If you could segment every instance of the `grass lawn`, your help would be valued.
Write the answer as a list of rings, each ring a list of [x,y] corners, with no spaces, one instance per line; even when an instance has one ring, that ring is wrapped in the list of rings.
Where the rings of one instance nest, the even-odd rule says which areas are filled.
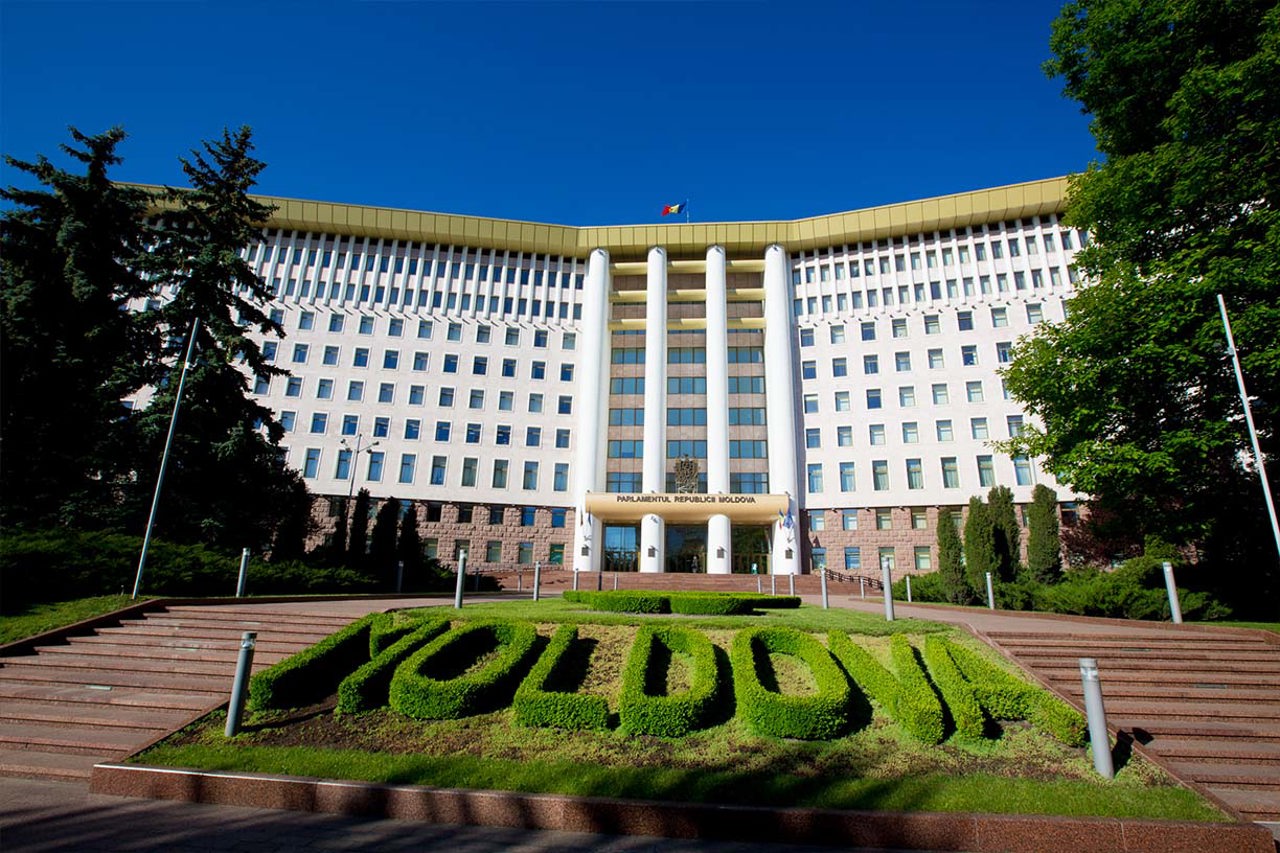
[[[135,602],[127,595],[108,595],[61,602],[35,604],[20,612],[0,616],[0,644],[6,644],[123,608]]]
[[[911,738],[894,720],[858,694],[849,730],[828,741],[798,741],[755,736],[734,713],[732,689],[711,726],[678,740],[622,733],[618,729],[573,732],[516,725],[510,707],[459,719],[419,722],[387,708],[363,714],[333,715],[326,706],[256,715],[232,741],[223,737],[224,716],[215,714],[136,758],[140,763],[425,785],[696,802],[907,811],[960,811],[1223,820],[1225,816],[1138,756],[1126,761],[1110,784],[1096,778],[1087,750],[1067,747],[1025,722],[990,723],[986,738],[967,742],[953,737],[934,747]],[[503,617],[532,620],[547,637],[561,621],[575,621],[590,655],[574,689],[607,697],[616,712],[621,673],[638,623],[659,621],[700,628],[717,648],[727,651],[736,631],[755,624],[788,625],[810,631],[824,641],[827,629],[844,630],[885,665],[890,662],[888,633],[905,631],[918,647],[925,632],[952,630],[935,624],[905,620],[889,624],[868,614],[808,607],[753,617],[647,616],[594,612],[558,599],[466,606],[463,619]],[[793,696],[813,692],[812,674],[788,655],[772,655],[766,663],[780,692]],[[683,663],[676,654],[667,675],[667,690],[679,690]],[[992,651],[954,631],[952,637],[1008,668]]]

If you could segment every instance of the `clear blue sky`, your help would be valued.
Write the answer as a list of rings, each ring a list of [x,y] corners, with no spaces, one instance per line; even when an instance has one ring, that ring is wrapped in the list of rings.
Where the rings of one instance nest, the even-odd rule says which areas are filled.
[[[689,199],[692,217],[702,221],[794,218],[1067,174],[1097,158],[1085,117],[1040,70],[1060,1],[956,2],[485,2],[235,3],[189,2],[0,2],[0,151],[23,160],[55,151],[70,123],[89,133],[120,123],[128,132],[119,180],[180,184],[177,156],[229,125],[251,124],[265,170],[258,189],[276,195],[573,224],[658,222],[661,205]],[[7,186],[19,177],[5,166],[0,175]]]

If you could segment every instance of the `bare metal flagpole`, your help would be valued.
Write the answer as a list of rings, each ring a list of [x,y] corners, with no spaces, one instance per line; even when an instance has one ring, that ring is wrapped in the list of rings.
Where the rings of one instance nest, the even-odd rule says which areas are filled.
[[[139,592],[147,557],[153,527],[175,431],[178,413],[188,372],[191,366],[199,323],[198,316],[193,322],[184,363],[175,397],[171,418],[145,534],[132,595],[132,599],[136,599]]]
[[[1278,555],[1280,555],[1280,524],[1278,524],[1276,510],[1265,468],[1263,455],[1261,451],[1252,415],[1241,366],[1235,344],[1223,296],[1218,293],[1217,298],[1221,317],[1228,344],[1228,352],[1232,359],[1240,396],[1252,445],[1255,462],[1261,481],[1266,505]]]

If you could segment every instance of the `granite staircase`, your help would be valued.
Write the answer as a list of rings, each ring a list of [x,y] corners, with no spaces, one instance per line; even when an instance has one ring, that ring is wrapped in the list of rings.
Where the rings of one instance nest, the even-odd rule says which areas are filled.
[[[254,670],[260,670],[314,643],[351,621],[351,616],[303,614],[267,605],[223,605],[215,606],[168,606],[59,642],[35,646],[28,654],[0,657],[0,775],[87,781],[94,763],[121,758],[226,702],[231,690],[242,631],[257,631]]]

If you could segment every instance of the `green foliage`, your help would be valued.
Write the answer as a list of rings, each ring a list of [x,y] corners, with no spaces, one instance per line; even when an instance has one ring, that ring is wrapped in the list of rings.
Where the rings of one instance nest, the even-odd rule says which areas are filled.
[[[404,590],[429,588],[426,575],[427,566],[417,524],[418,516],[416,503],[410,502],[401,521],[399,537],[396,547],[398,559],[403,565]]]
[[[704,726],[716,707],[720,680],[716,651],[709,639],[699,631],[681,627],[644,625],[638,630],[623,672],[619,711],[621,726],[625,732],[666,737],[681,737]],[[691,669],[690,686],[674,695],[666,690],[667,662],[674,654],[687,659]]]
[[[917,603],[930,602],[948,602],[947,591],[940,571],[916,575],[903,575],[893,582],[891,589],[895,601],[906,602],[907,577],[911,580],[912,601]],[[965,595],[969,595],[967,583],[962,576],[961,581],[964,585]]]
[[[995,578],[1004,582],[1012,581],[1020,572],[1020,531],[1011,489],[1006,486],[996,486],[991,489],[988,496],[988,511],[990,515],[993,532],[993,544],[996,560],[996,571]]]
[[[536,650],[538,637],[534,627],[528,622],[469,622],[455,628],[416,652],[395,671],[390,688],[390,704],[393,709],[416,719],[451,719],[483,712],[509,701],[525,673],[525,666]],[[476,669],[469,664],[488,654],[489,659]]]
[[[414,613],[394,612],[376,615],[372,624],[369,637],[369,656],[371,661],[392,645],[422,625],[423,621],[436,618],[434,613],[430,615],[425,611],[418,611]]]
[[[759,605],[757,600],[729,594],[719,594],[680,593],[668,595],[670,611],[677,614],[696,615],[742,615],[750,613]]]
[[[941,597],[919,597],[923,601],[946,601],[957,604],[967,604],[973,600],[973,592],[965,576],[963,547],[950,510],[941,509],[938,515],[937,543],[939,558],[936,577],[941,593]],[[923,581],[930,575],[919,576],[916,581]],[[913,598],[917,593],[913,587]]]
[[[367,570],[375,580],[378,588],[383,591],[394,591],[396,578],[396,545],[400,503],[396,498],[387,498],[380,506],[375,517],[370,539]]]
[[[370,659],[339,683],[336,713],[354,713],[376,709],[388,705],[390,684],[395,671],[412,653],[448,629],[450,622],[441,618],[393,623],[389,617],[374,620],[374,628],[370,634]]]
[[[513,712],[516,722],[529,726],[553,727],[568,730],[604,729],[608,727],[609,711],[607,700],[602,696],[574,692],[570,689],[558,689],[563,678],[569,654],[578,638],[578,626],[566,623],[559,625],[549,644],[515,693],[513,701]]]
[[[19,529],[0,535],[0,582],[3,586],[5,611],[33,602],[118,593],[132,589],[143,538],[114,533],[55,530],[29,531]],[[231,595],[235,590],[240,554],[227,553],[197,545],[180,545],[153,538],[149,550],[145,586],[150,593],[177,596]],[[346,570],[313,566],[299,562],[266,562],[256,557],[249,562],[246,586],[251,595],[369,591],[367,580]]]
[[[1061,578],[1062,567],[1056,492],[1042,484],[1037,484],[1032,493],[1032,501],[1027,510],[1028,524],[1028,550],[1027,573],[1030,578],[1045,583],[1051,583]]]
[[[355,571],[363,571],[366,565],[368,545],[368,526],[370,511],[370,495],[368,489],[362,488],[356,494],[349,529],[349,540],[346,555],[346,567]],[[352,465],[356,464],[358,460],[353,459]]]
[[[826,648],[811,636],[788,628],[747,628],[734,637],[730,653],[738,715],[752,732],[760,735],[815,740],[837,737],[848,725],[851,691],[849,682]],[[796,657],[808,667],[818,690],[814,695],[783,694],[774,687],[770,654],[784,654]]]
[[[301,707],[318,702],[333,694],[348,675],[369,660],[370,632],[377,614],[371,614],[324,638],[318,643],[291,656],[254,675],[250,681],[247,708],[255,711]]]
[[[964,646],[943,640],[947,653],[971,685],[979,705],[995,719],[1010,720],[1028,720],[1069,746],[1083,746],[1086,739],[1086,721],[1081,713],[1041,688],[1035,687],[995,666]]]
[[[1092,497],[1091,504],[1141,534],[1156,533],[1176,545],[1194,544],[1214,570],[1219,589],[1233,592],[1241,604],[1274,613],[1280,582],[1217,304],[1218,293],[1225,298],[1255,413],[1275,413],[1280,404],[1280,168],[1280,86],[1280,10],[1272,0],[1224,0],[1215,4],[1170,1],[1080,0],[1068,4],[1054,25],[1047,73],[1063,78],[1064,92],[1092,117],[1092,128],[1105,161],[1072,179],[1066,219],[1095,238],[1076,260],[1094,282],[1075,297],[1065,323],[1040,325],[1037,335],[1019,343],[1004,378],[1011,393],[1044,425],[1008,443],[1007,450],[1041,458],[1060,481]],[[1276,446],[1264,422],[1273,415],[1262,415],[1263,449],[1274,472]]]
[[[5,602],[0,621],[0,646],[68,626],[125,608],[135,603],[129,595],[106,595],[33,605],[26,608],[14,608],[11,613],[9,602]]]
[[[131,436],[122,399],[146,383],[140,369],[153,342],[150,312],[128,312],[128,303],[152,292],[145,274],[151,271],[144,221],[149,201],[147,194],[111,180],[108,171],[122,161],[115,151],[126,135],[119,127],[91,137],[71,128],[72,143],[61,148],[83,171],[82,175],[56,166],[42,155],[33,163],[4,158],[11,168],[38,181],[39,189],[8,188],[0,192],[5,203],[0,218],[0,438],[4,452],[4,489],[0,493],[0,524],[97,525],[113,521],[117,489],[128,486],[132,476],[124,459]]]
[[[925,638],[923,655],[930,677],[940,693],[953,721],[956,736],[962,739],[975,740],[983,736],[985,722],[984,715],[975,695],[973,686],[966,680],[949,654],[948,645],[941,636],[930,635]]]
[[[746,615],[757,609],[788,609],[800,607],[800,598],[793,596],[776,596],[753,593],[673,592],[634,590],[593,592],[568,590],[564,594],[564,600],[587,605],[591,609],[601,611],[656,614],[663,613],[675,613],[689,615]]]
[[[986,573],[990,572],[994,574],[997,570],[997,557],[994,544],[995,540],[994,523],[988,507],[980,498],[975,496],[970,499],[964,534],[965,576],[971,592],[976,599],[984,599],[986,592]]]
[[[831,652],[859,686],[908,732],[925,743],[939,743],[944,736],[943,710],[916,657],[915,651],[903,635],[895,635],[891,640],[891,650],[896,676],[883,666],[864,648],[855,644],[843,632],[832,632],[828,636]]]

